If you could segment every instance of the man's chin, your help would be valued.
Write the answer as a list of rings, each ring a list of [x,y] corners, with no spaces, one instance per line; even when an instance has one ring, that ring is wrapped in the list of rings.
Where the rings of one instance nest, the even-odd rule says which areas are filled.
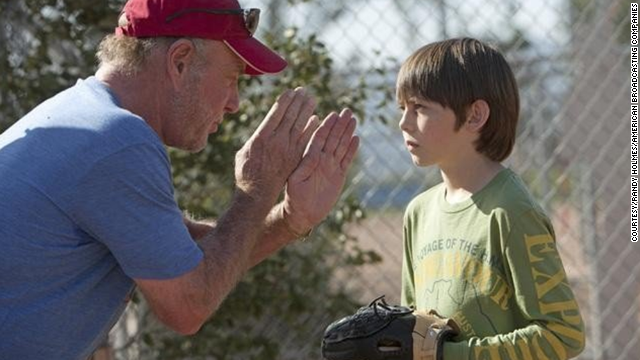
[[[207,138],[204,138],[204,139],[197,143],[184,144],[176,145],[168,145],[170,146],[177,149],[188,152],[193,153],[197,153],[205,149],[207,145]]]
[[[196,153],[200,152],[205,149],[207,145],[207,141],[206,140],[201,144],[198,145],[198,146],[185,150],[192,153]]]

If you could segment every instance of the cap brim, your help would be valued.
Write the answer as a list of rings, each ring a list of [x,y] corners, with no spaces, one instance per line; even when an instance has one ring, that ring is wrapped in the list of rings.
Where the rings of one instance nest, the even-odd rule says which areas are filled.
[[[274,74],[280,72],[286,68],[287,62],[283,58],[256,39],[252,37],[244,39],[227,39],[223,41],[229,48],[247,64],[245,73],[251,75]]]

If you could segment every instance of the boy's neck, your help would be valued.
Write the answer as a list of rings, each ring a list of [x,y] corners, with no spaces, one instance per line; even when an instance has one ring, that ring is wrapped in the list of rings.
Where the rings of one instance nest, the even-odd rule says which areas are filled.
[[[503,165],[478,154],[478,157],[469,157],[464,160],[452,165],[440,166],[441,173],[446,189],[446,201],[450,203],[458,203],[466,200],[486,186],[504,167]]]

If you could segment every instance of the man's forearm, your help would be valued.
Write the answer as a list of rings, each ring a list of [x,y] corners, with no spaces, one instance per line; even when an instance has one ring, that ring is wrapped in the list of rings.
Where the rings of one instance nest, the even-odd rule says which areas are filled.
[[[301,237],[294,233],[288,225],[284,216],[283,207],[283,203],[278,203],[270,212],[265,221],[262,234],[258,238],[252,251],[248,264],[248,269],[258,264],[269,256],[294,240]]]
[[[245,271],[256,265],[275,252],[300,236],[295,235],[287,225],[284,218],[282,210],[282,203],[279,203],[271,209],[265,220],[248,259]],[[216,228],[217,224],[215,221],[196,221],[185,217],[185,222],[191,235],[198,243]]]
[[[250,262],[252,251],[263,230],[264,219],[268,212],[268,207],[260,204],[242,194],[235,194],[234,202],[230,208],[217,222],[215,226],[198,223],[190,225],[186,220],[190,233],[206,234],[196,240],[204,253],[203,267],[201,274],[206,291],[203,301],[213,305],[211,312],[215,311],[226,296],[234,287],[243,275]]]

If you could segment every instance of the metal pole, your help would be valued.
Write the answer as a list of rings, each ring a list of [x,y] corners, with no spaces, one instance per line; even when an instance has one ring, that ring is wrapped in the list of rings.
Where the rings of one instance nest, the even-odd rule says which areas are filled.
[[[598,254],[597,237],[597,229],[595,225],[595,200],[593,196],[593,185],[592,181],[593,169],[591,165],[587,163],[582,163],[580,167],[581,177],[581,183],[579,189],[579,193],[581,197],[581,227],[582,229],[581,234],[584,240],[585,248],[585,256],[587,260],[589,272],[588,275],[589,294],[588,298],[589,308],[589,326],[587,330],[589,331],[589,346],[594,360],[603,360],[602,327],[601,329],[602,320],[600,316],[601,312],[601,307],[599,295],[595,290],[598,286],[599,282],[597,252]]]

